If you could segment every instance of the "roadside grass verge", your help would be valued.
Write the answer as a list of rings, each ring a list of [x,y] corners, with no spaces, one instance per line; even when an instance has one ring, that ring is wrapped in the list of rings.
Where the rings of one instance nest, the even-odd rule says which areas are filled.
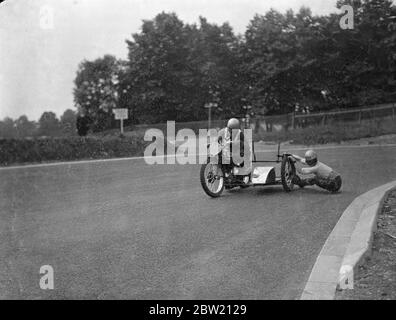
[[[384,202],[382,209],[378,216],[377,229],[374,234],[371,254],[366,260],[364,264],[358,268],[354,282],[354,290],[349,290],[337,291],[335,298],[337,300],[396,300],[396,205],[396,190],[392,190],[388,195]]]

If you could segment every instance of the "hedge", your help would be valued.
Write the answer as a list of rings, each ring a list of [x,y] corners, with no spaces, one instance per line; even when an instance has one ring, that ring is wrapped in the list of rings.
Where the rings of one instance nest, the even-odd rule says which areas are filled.
[[[47,162],[52,161],[67,161],[89,159],[101,159],[121,157],[142,156],[146,147],[150,143],[143,140],[144,133],[129,132],[123,137],[112,135],[84,137],[50,138],[22,139],[0,139],[0,166],[5,166],[14,164]],[[388,134],[396,134],[396,121],[392,119],[381,119],[383,120],[367,121],[360,123],[353,122],[349,123],[336,123],[325,126],[316,126],[287,131],[274,132],[270,132],[262,134],[254,135],[254,140],[275,141],[290,141],[295,144],[302,144],[306,145],[323,144],[376,136]]]
[[[115,137],[113,136],[104,138],[90,137],[45,138],[27,139],[0,139],[0,165],[5,166],[13,164],[28,163],[35,163],[51,161],[67,161],[89,159],[101,159],[117,157],[121,157],[138,156],[143,155],[144,150],[148,143],[144,141],[142,136]]]

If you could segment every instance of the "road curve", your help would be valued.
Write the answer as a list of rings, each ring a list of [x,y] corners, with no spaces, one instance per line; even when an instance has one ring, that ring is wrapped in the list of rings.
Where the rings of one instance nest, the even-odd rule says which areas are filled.
[[[357,195],[396,178],[396,146],[319,150],[320,157],[342,174],[344,180],[343,193],[330,194],[313,187],[285,194],[280,187],[254,188],[229,192],[219,199],[210,199],[203,192],[199,183],[199,166],[163,165],[147,166],[142,159],[124,161],[87,163],[0,171],[0,299],[207,299],[299,299],[317,255],[342,212]],[[39,288],[39,270],[42,265],[52,265],[55,275],[55,290],[45,292]],[[272,154],[264,154],[269,158],[274,158]]]

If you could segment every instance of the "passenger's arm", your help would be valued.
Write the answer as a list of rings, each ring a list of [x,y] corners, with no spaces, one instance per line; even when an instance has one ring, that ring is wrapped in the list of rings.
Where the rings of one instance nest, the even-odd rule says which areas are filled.
[[[292,156],[295,160],[304,164],[306,164],[305,159],[297,155],[292,154]]]
[[[308,174],[312,174],[316,173],[317,169],[317,166],[313,166],[315,167],[309,167],[301,168],[300,172],[303,174],[308,175]]]

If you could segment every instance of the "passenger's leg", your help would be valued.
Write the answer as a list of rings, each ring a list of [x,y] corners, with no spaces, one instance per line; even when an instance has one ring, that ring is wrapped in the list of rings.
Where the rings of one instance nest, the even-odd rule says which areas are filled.
[[[319,179],[316,184],[317,185],[322,188],[328,191],[333,192],[338,192],[340,189],[342,184],[341,177],[339,176],[337,176],[333,178],[323,179]]]
[[[338,192],[341,188],[342,184],[342,180],[340,176],[336,176],[333,181],[330,191],[334,193]]]
[[[309,178],[301,178],[300,176],[296,175],[295,175],[292,180],[292,183],[296,185],[297,185],[302,188],[309,185],[313,185],[316,184],[317,180],[315,177]]]

